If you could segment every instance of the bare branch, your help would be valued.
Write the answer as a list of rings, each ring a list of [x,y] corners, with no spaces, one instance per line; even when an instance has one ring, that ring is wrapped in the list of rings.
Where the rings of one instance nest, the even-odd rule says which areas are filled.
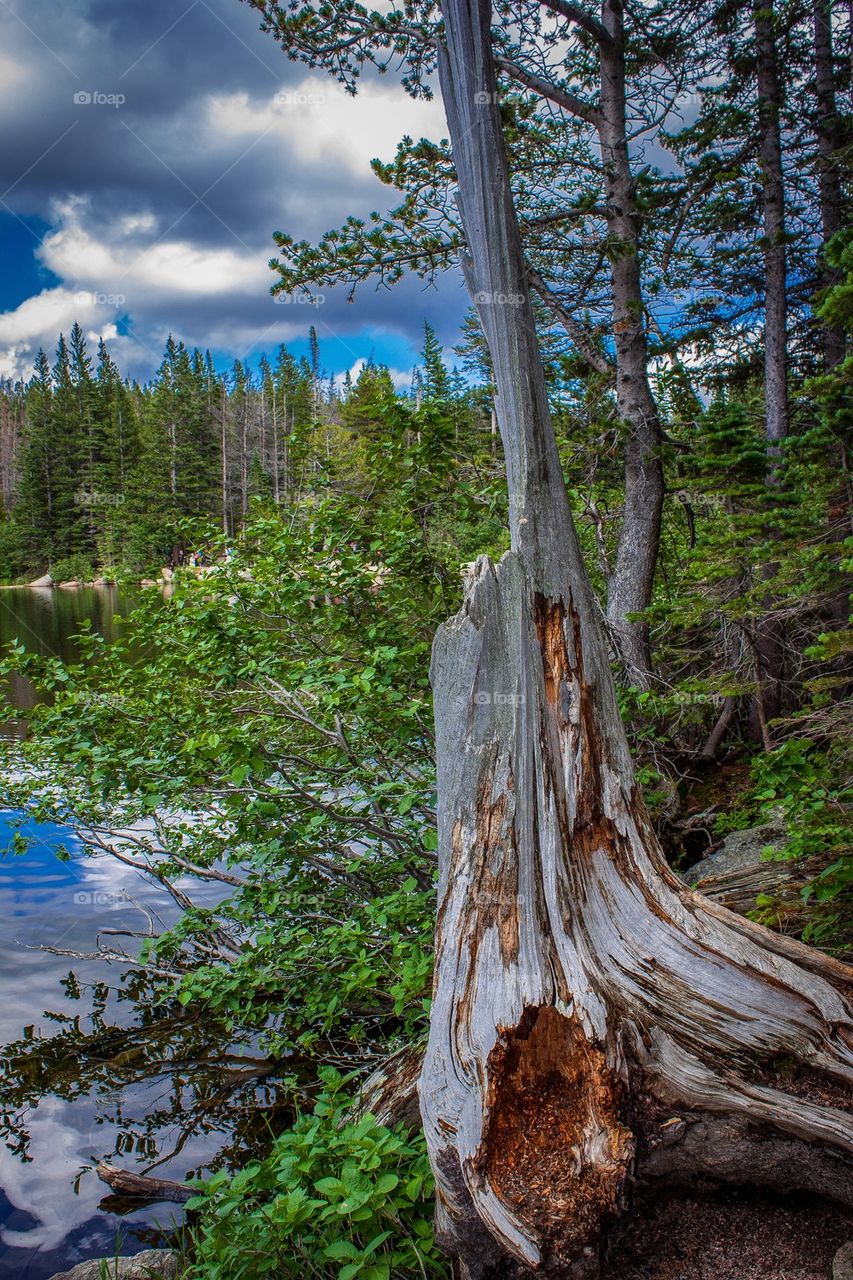
[[[529,72],[509,59],[496,54],[495,59],[496,66],[507,75],[535,93],[559,106],[573,115],[597,127],[600,117],[597,108],[535,73]]]
[[[556,295],[545,282],[539,272],[528,263],[528,276],[530,283],[542,300],[562,324],[573,343],[592,369],[612,379],[614,375],[614,368],[609,358],[596,347],[591,337],[580,322],[575,319]]]
[[[544,7],[574,23],[593,36],[598,43],[603,46],[610,46],[613,42],[612,37],[598,19],[584,9],[565,0],[540,0]]]

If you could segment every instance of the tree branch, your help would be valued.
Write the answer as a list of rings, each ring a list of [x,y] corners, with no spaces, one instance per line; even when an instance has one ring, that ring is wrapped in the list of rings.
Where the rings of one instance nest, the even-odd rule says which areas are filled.
[[[573,115],[597,127],[600,117],[598,109],[567,91],[562,89],[543,77],[527,71],[509,59],[495,54],[495,65],[508,76],[522,84],[533,92],[559,106]]]
[[[528,263],[528,280],[547,307],[553,312],[565,329],[573,343],[592,369],[612,379],[614,375],[614,368],[609,358],[596,347],[590,336],[581,324],[577,321],[545,282],[539,272]]]
[[[613,40],[599,20],[585,10],[565,0],[539,0],[544,7],[581,27],[589,34],[602,46],[612,46]]]

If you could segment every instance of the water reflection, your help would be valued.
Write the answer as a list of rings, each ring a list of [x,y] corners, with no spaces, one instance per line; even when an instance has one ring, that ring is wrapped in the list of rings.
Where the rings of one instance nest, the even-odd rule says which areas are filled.
[[[115,1155],[115,1162],[142,1172],[155,1164],[162,1177],[176,1179],[243,1158],[266,1132],[280,1102],[276,1085],[250,1043],[229,1043],[219,1028],[176,1005],[156,1004],[145,981],[118,965],[69,958],[54,952],[94,952],[99,929],[141,927],[137,902],[169,924],[177,908],[149,880],[109,857],[88,858],[63,828],[25,823],[22,832],[31,844],[26,855],[0,857],[0,916],[6,923],[0,942],[0,1127],[0,1280],[43,1280],[83,1259],[111,1254],[121,1231],[123,1254],[151,1246],[180,1219],[178,1205],[140,1207],[116,1200],[90,1170],[93,1160]],[[78,655],[73,635],[87,618],[110,639],[128,606],[111,590],[0,592],[0,639],[18,638],[30,648],[71,659]],[[8,849],[21,815],[0,811],[0,849]],[[219,895],[218,886],[192,883],[193,896],[201,905]],[[33,705],[24,681],[11,692],[21,708]],[[61,861],[56,851],[64,845],[70,856]]]
[[[94,629],[110,640],[115,639],[121,618],[129,611],[131,602],[114,587],[65,590],[54,588],[13,588],[0,590],[0,645],[17,638],[31,651],[72,661],[78,656],[79,649],[73,638],[84,623],[90,621]]]
[[[80,646],[75,638],[87,622],[108,640],[116,639],[122,621],[134,603],[114,587],[69,589],[24,587],[20,588],[0,588],[0,649],[17,640],[31,652],[72,662],[80,657]],[[5,693],[13,706],[24,711],[30,710],[36,703],[36,694],[32,682],[18,673],[13,673],[6,680]],[[0,736],[19,736],[26,732],[23,722],[0,722]]]

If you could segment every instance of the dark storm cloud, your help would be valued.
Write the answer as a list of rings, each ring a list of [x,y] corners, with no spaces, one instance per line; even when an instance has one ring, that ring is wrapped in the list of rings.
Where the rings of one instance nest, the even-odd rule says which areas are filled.
[[[17,0],[27,26],[0,8],[7,50],[26,74],[25,82],[12,92],[5,106],[2,190],[14,184],[9,203],[30,212],[57,192],[88,192],[107,213],[145,200],[171,218],[179,216],[198,193],[215,214],[198,205],[188,216],[199,235],[216,241],[216,216],[240,223],[240,235],[269,234],[282,217],[278,186],[297,177],[300,166],[271,141],[240,157],[247,147],[238,140],[213,141],[202,150],[187,149],[186,139],[205,111],[205,100],[213,91],[221,96],[242,91],[259,100],[302,78],[306,69],[292,65],[272,41],[257,30],[254,12],[234,0],[195,0],[181,5],[137,2],[58,5],[41,0],[23,5]],[[335,190],[334,178],[319,164],[307,167],[321,206]],[[125,98],[120,106],[74,103],[75,95],[88,93]],[[375,187],[368,173],[360,180],[348,177],[348,188],[357,197]]]
[[[139,352],[124,340],[121,352],[144,368],[167,331],[213,345],[231,330],[235,347],[291,338],[311,321],[306,310],[274,305],[266,293],[273,278],[265,269],[275,228],[311,239],[348,216],[387,205],[389,194],[368,171],[368,157],[394,151],[389,119],[417,108],[353,109],[331,82],[312,76],[306,105],[307,68],[289,62],[272,40],[258,32],[256,13],[234,0],[71,0],[0,0],[3,149],[0,164],[0,212],[43,219],[52,229],[41,248],[34,237],[32,248],[71,294],[116,295],[125,301],[95,307],[80,322],[100,333],[114,321],[140,338]],[[416,346],[425,315],[451,340],[463,308],[457,282],[425,293],[415,280],[390,293],[364,287],[353,306],[340,290],[325,294],[322,325],[353,335],[363,326],[408,335]],[[0,348],[6,349],[5,371],[27,357],[57,319],[64,324],[72,301],[59,294],[32,300],[17,317],[0,297]],[[442,131],[434,111],[423,119],[425,131]],[[210,256],[210,281],[198,269],[205,255]]]

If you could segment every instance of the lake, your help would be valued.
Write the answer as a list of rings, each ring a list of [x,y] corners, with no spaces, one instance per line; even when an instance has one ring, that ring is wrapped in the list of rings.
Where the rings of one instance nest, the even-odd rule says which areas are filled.
[[[84,622],[91,621],[93,627],[110,640],[114,639],[122,617],[129,611],[129,602],[121,599],[116,587],[67,590],[43,588],[0,589],[0,647],[18,638],[31,651],[72,661],[78,657],[79,648],[74,639]],[[15,705],[26,710],[33,706],[33,692],[28,680],[14,675],[11,696]]]
[[[117,1200],[91,1170],[92,1160],[113,1157],[116,1164],[143,1172],[156,1163],[159,1176],[176,1180],[246,1154],[277,1100],[274,1083],[248,1083],[222,1091],[222,1068],[228,1049],[243,1063],[252,1046],[228,1045],[216,1031],[188,1011],[174,1013],[154,1004],[145,983],[122,967],[55,954],[37,948],[86,953],[94,951],[98,931],[104,927],[139,928],[140,916],[127,894],[169,922],[174,908],[151,883],[109,857],[88,858],[66,830],[27,823],[23,833],[33,841],[25,855],[0,857],[0,915],[5,925],[0,942],[0,1045],[5,1046],[0,1083],[0,1280],[43,1280],[88,1258],[112,1255],[119,1239],[121,1254],[157,1245],[181,1221],[178,1205],[140,1206]],[[113,589],[20,590],[0,592],[0,641],[17,638],[30,649],[68,659],[78,656],[73,636],[86,620],[111,640],[129,606]],[[0,847],[6,848],[20,816],[4,806],[0,787]],[[33,688],[19,680],[10,691],[15,704],[26,709],[33,705]],[[196,884],[193,897],[205,901]],[[65,846],[67,861],[56,855]]]

